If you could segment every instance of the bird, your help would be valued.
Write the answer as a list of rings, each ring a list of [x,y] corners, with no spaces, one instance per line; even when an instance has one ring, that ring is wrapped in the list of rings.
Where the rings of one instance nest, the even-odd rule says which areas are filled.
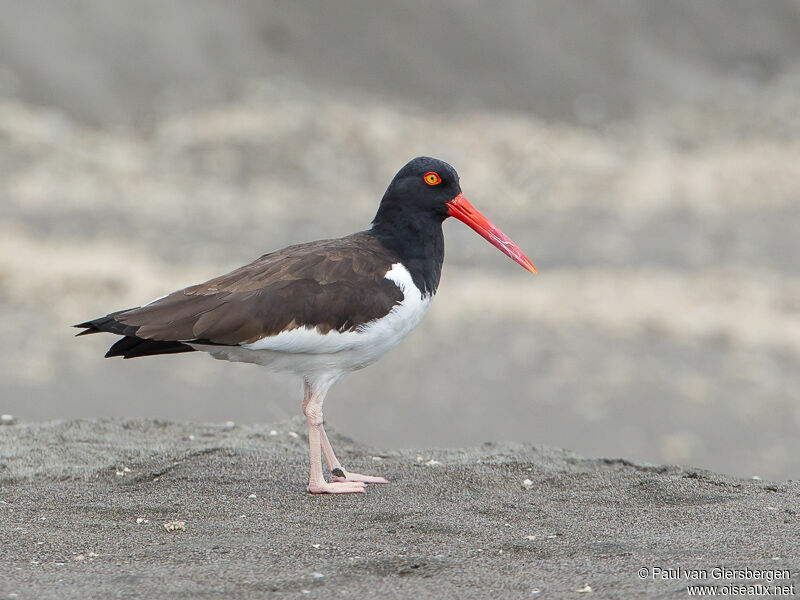
[[[304,390],[302,408],[308,430],[310,473],[307,491],[314,494],[364,493],[367,484],[386,484],[388,479],[347,471],[336,457],[323,425],[323,402],[331,386],[345,375],[370,365],[405,338],[423,318],[439,286],[444,256],[443,222],[451,216],[463,222],[528,271],[536,274],[536,268],[515,243],[464,198],[457,172],[448,162],[422,155],[411,160],[400,169],[388,185],[369,229],[340,238],[302,243],[267,253],[249,264],[199,284],[180,289],[141,306],[115,312],[74,326],[83,330],[77,336],[105,332],[121,336],[104,356],[129,358],[203,351],[217,359],[256,364],[302,377]],[[328,482],[321,467],[324,455],[330,475]]]

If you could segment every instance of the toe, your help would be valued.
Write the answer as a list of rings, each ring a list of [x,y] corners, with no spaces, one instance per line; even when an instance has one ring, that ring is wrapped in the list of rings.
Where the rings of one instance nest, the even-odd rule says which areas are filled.
[[[345,472],[345,477],[333,477],[334,481],[339,482],[360,482],[374,484],[386,484],[390,482],[383,477],[360,474],[359,473]]]
[[[364,493],[366,485],[362,482],[338,482],[337,481],[330,483],[326,483],[315,485],[309,485],[307,489],[310,493],[319,494],[328,493],[332,494],[353,493]]]

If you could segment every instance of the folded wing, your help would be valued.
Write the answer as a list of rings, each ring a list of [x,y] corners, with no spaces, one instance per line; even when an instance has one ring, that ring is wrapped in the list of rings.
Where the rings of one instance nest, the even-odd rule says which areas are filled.
[[[341,239],[320,241],[289,247],[266,255],[245,266],[201,284],[182,289],[144,306],[114,313],[75,326],[85,329],[81,334],[108,332],[124,336],[105,355],[129,358],[147,355],[194,351],[188,343],[224,345],[246,344],[293,329],[304,327],[316,329],[319,333],[354,331],[364,324],[384,316],[403,300],[403,293],[394,282],[385,278],[395,259],[374,237],[362,232]]]

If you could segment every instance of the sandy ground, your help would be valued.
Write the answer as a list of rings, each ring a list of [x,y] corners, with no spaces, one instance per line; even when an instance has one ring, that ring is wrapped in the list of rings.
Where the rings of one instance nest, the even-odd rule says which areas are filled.
[[[770,585],[800,586],[800,485],[796,483],[737,479],[693,468],[636,464],[618,458],[584,459],[570,452],[526,444],[489,444],[467,449],[410,451],[369,448],[335,434],[332,440],[346,466],[387,476],[391,484],[369,488],[366,494],[342,497],[305,494],[307,449],[301,421],[291,420],[269,426],[207,425],[145,420],[93,420],[10,425],[0,428],[0,598],[259,598],[263,597],[360,598],[686,598],[687,580],[653,577],[654,569],[706,569],[706,585],[753,585],[769,583],[757,578],[730,580],[715,578],[714,568],[769,570],[779,576],[789,569],[791,579],[771,581]],[[164,524],[182,520],[184,529],[167,533]]]

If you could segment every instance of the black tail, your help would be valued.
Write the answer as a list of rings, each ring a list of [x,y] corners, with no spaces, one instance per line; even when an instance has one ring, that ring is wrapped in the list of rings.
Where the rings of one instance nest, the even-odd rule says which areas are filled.
[[[79,336],[103,332],[113,333],[119,335],[134,335],[138,329],[138,326],[132,326],[121,323],[115,319],[116,315],[126,312],[132,309],[125,309],[127,310],[117,311],[106,316],[98,318],[79,324],[72,326],[85,330],[75,335]]]
[[[108,349],[105,358],[120,356],[126,359],[144,356],[189,352],[196,351],[192,347],[179,341],[161,340],[153,340],[137,337],[136,333],[139,327],[124,324],[117,321],[114,316],[127,311],[119,311],[102,317],[73,326],[84,329],[77,336],[106,332],[124,336]]]

